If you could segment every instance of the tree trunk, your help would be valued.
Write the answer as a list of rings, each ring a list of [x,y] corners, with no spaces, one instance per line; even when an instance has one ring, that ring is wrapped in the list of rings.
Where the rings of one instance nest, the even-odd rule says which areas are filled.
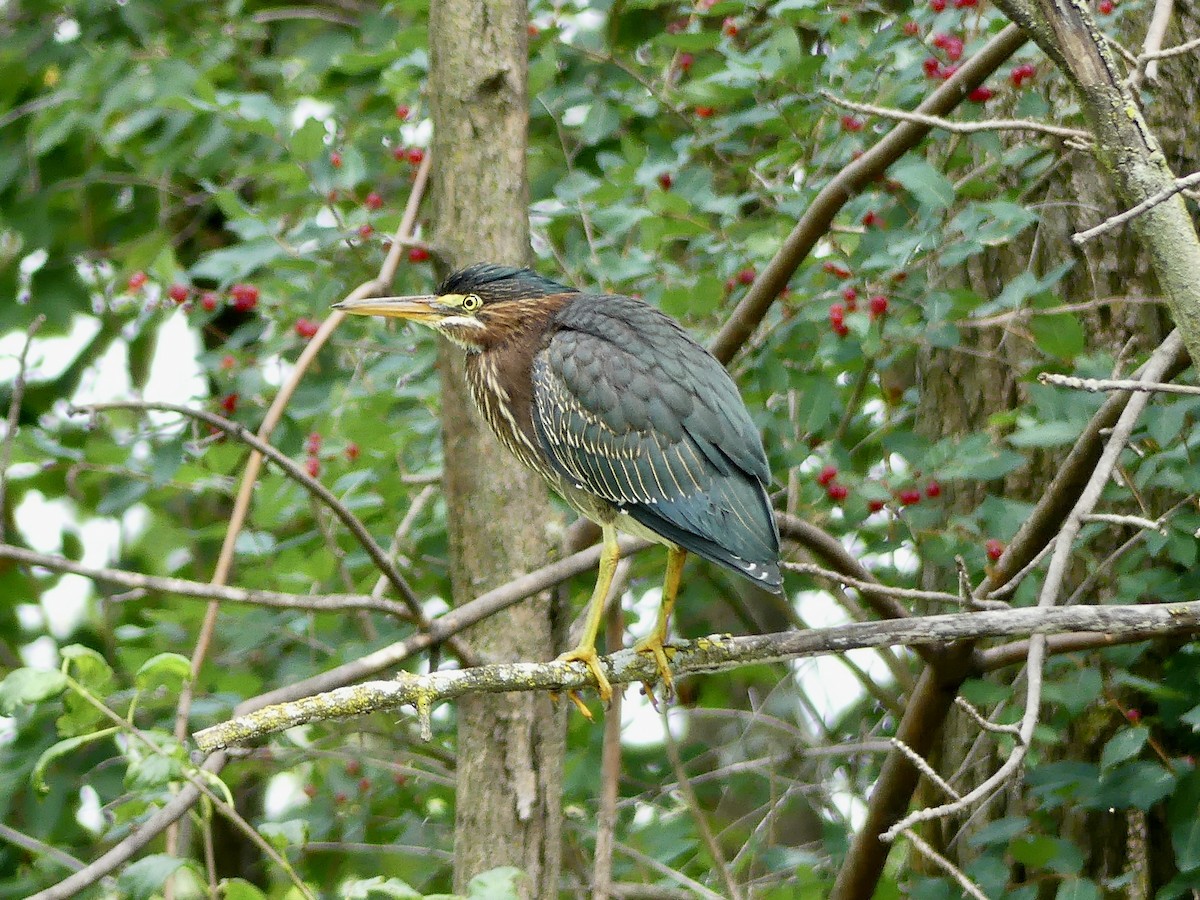
[[[434,126],[434,243],[455,266],[477,261],[523,264],[529,260],[525,154],[527,138],[526,58],[527,10],[522,0],[441,0],[431,5],[429,90]],[[524,870],[524,897],[557,897],[561,838],[561,786],[565,718],[543,693],[467,697],[460,705],[454,889],[465,894],[468,880],[478,873],[504,864]],[[461,350],[447,346],[440,357],[446,498],[450,528],[451,576],[456,604],[544,563],[555,547],[554,533],[561,528],[541,479],[523,469],[497,443],[468,401]],[[488,661],[544,660],[552,657],[558,644],[551,596],[546,593],[483,622],[467,634],[468,641]]]

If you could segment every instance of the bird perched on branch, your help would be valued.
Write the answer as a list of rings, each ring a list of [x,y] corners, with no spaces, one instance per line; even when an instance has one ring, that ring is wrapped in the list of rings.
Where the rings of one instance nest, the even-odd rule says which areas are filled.
[[[719,564],[772,592],[781,592],[778,533],[766,490],[770,477],[761,439],[729,374],[678,323],[645,302],[625,296],[581,292],[522,268],[477,263],[447,276],[434,295],[347,301],[336,305],[347,313],[400,317],[427,325],[466,350],[468,387],[477,408],[506,449],[542,477],[578,512],[600,525],[604,539],[599,571],[580,643],[559,659],[586,663],[605,702],[612,694],[595,647],[604,605],[619,558],[618,531],[644,537],[668,547],[667,569],[657,625],[634,649],[652,655],[668,692],[672,678],[664,646],[687,552]]]

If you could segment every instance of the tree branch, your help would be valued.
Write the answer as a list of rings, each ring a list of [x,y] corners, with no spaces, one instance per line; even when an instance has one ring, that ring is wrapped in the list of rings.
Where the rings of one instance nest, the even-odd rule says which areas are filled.
[[[350,594],[301,595],[266,590],[244,589],[171,577],[153,576],[110,568],[91,568],[62,557],[44,554],[7,544],[0,544],[0,558],[7,558],[28,565],[80,575],[89,579],[129,588],[225,602],[321,612],[360,609],[382,612],[406,620],[411,620],[411,614],[405,606],[397,602],[368,595]]]
[[[715,636],[673,645],[671,669],[676,679],[693,674],[726,671],[750,665],[844,652],[854,649],[895,645],[920,646],[1019,634],[1089,633],[1146,638],[1200,633],[1200,600],[1186,603],[983,611],[851,624],[830,628],[741,637]],[[268,707],[195,733],[196,744],[206,752],[222,749],[301,724],[358,715],[408,704],[416,707],[426,729],[433,704],[468,694],[542,690],[553,691],[579,690],[593,685],[584,664],[556,662],[497,664],[459,670],[444,670],[417,677],[405,672],[394,681],[374,681]],[[657,681],[655,661],[628,648],[600,659],[612,684],[653,683]]]

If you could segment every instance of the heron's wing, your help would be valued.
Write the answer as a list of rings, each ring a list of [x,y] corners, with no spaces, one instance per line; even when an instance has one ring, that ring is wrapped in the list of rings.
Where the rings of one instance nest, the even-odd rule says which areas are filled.
[[[561,475],[577,487],[603,497],[647,527],[684,548],[729,567],[772,589],[779,588],[778,537],[765,489],[767,466],[759,437],[730,378],[721,366],[673,321],[645,304],[624,297],[586,297],[576,301],[559,315],[559,329],[535,357],[533,367],[535,425],[542,447]]]

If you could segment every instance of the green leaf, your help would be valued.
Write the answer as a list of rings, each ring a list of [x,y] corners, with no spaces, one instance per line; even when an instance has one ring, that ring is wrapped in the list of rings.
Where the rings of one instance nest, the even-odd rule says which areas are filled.
[[[63,647],[60,652],[67,662],[67,673],[85,690],[97,699],[103,700],[113,687],[115,679],[113,671],[104,658],[94,649],[78,644]],[[64,697],[64,712],[56,722],[59,733],[63,737],[88,733],[98,724],[105,720],[103,713],[79,693],[69,692]]]
[[[117,884],[123,895],[131,900],[147,900],[160,891],[168,878],[186,863],[182,858],[165,854],[155,854],[136,861],[123,869],[117,879]]]
[[[1031,825],[1028,817],[1006,817],[990,822],[969,838],[968,842],[971,846],[982,847],[998,844],[1005,844],[1014,838],[1029,831]]]
[[[1194,769],[1181,778],[1168,803],[1167,818],[1176,864],[1182,872],[1200,871],[1200,817],[1196,814],[1200,806],[1200,770]]]
[[[25,667],[16,669],[7,675],[0,683],[0,714],[11,715],[22,705],[39,703],[61,693],[68,685],[65,677],[59,670],[42,670]]]
[[[377,876],[371,878],[349,881],[341,886],[341,897],[345,900],[367,900],[374,897],[396,900],[422,900],[423,895],[400,879]]]
[[[954,200],[955,194],[953,185],[943,174],[923,159],[906,158],[891,168],[890,175],[911,193],[916,200],[923,206],[935,209],[946,209]]]
[[[1109,769],[1137,755],[1145,745],[1149,736],[1149,730],[1144,726],[1136,726],[1121,730],[1105,744],[1101,755],[1100,764],[1102,770]]]
[[[488,870],[473,877],[468,884],[467,900],[519,900],[520,894],[519,885],[526,875],[519,869],[509,866]]]
[[[266,900],[266,895],[254,885],[240,878],[231,878],[220,881],[221,900]]]
[[[301,162],[311,162],[317,159],[325,153],[325,141],[327,130],[325,123],[311,118],[305,121],[303,125],[292,134],[290,144],[293,155]]]
[[[1034,316],[1029,324],[1038,348],[1052,358],[1069,362],[1086,349],[1086,336],[1081,325],[1074,315],[1067,314],[1044,316]]]
[[[151,657],[139,668],[135,676],[135,685],[142,690],[148,690],[159,685],[163,685],[176,690],[189,680],[191,673],[191,662],[185,657],[177,653],[164,652]]]
[[[1080,878],[1072,878],[1061,883],[1055,895],[1055,900],[1100,900],[1100,893],[1098,887],[1090,879]]]
[[[69,738],[57,742],[45,750],[38,759],[30,776],[31,784],[38,793],[47,793],[49,788],[44,779],[45,771],[51,763],[60,757],[64,756],[85,745],[108,737],[117,732],[116,727]]]

